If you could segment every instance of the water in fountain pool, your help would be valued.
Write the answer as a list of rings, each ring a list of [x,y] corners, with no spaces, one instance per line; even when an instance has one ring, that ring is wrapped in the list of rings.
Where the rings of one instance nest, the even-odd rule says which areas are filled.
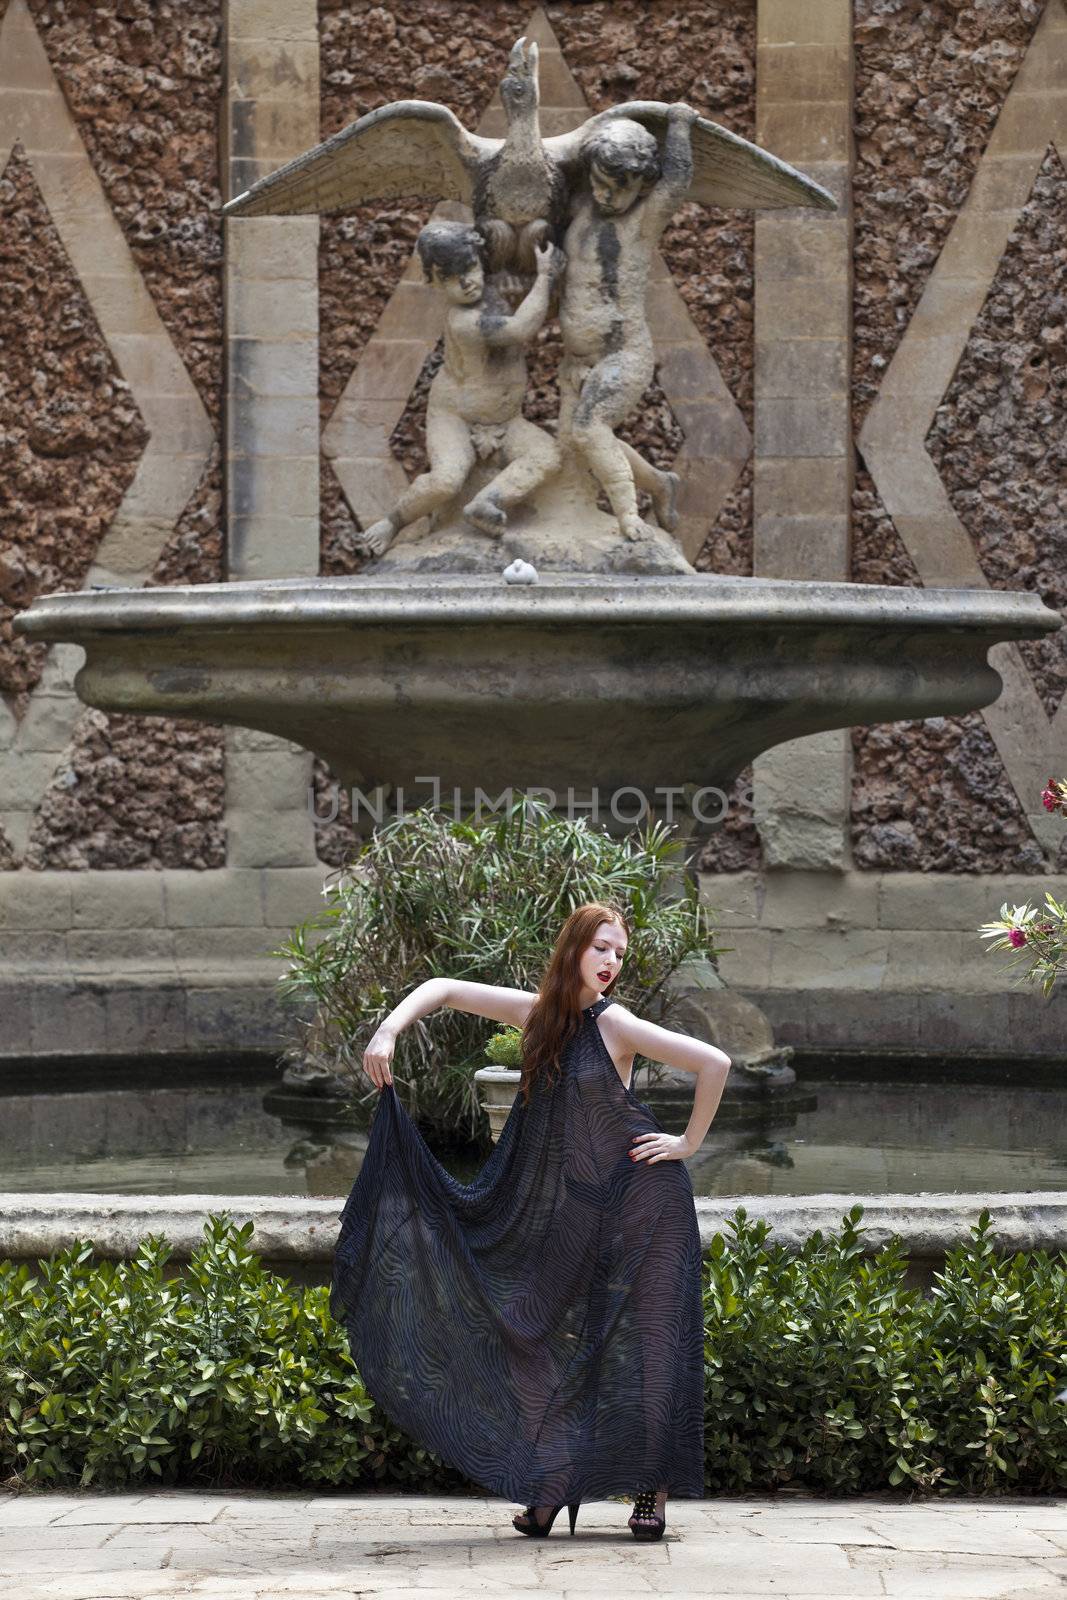
[[[868,1059],[837,1062],[808,1056],[795,1062],[807,1109],[772,1113],[759,1122],[716,1120],[702,1148],[688,1163],[696,1195],[798,1195],[818,1193],[933,1193],[1067,1190],[1067,1157],[1060,1134],[1067,1109],[1067,1082],[1055,1067]],[[0,1188],[17,1192],[186,1193],[345,1196],[360,1167],[366,1131],[312,1120],[284,1120],[263,1106],[281,1076],[274,1061],[262,1057],[200,1063],[150,1060],[105,1063],[9,1064],[0,1073]],[[434,1153],[458,1180],[468,1182],[487,1158],[490,1148],[435,1149]]]

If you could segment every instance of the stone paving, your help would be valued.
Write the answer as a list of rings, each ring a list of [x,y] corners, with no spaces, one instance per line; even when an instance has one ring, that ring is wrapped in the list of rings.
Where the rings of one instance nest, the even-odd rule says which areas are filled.
[[[498,1595],[518,1600],[549,1596],[585,1600],[613,1591],[619,1596],[658,1594],[744,1600],[819,1596],[851,1600],[880,1596],[936,1600],[1044,1600],[1067,1589],[1067,1497],[911,1501],[876,1496],[829,1500],[790,1494],[669,1502],[667,1534],[658,1544],[638,1545],[626,1529],[627,1502],[603,1500],[582,1505],[573,1539],[563,1510],[547,1540],[528,1540],[509,1526],[515,1507],[499,1499],[337,1494],[161,1491],[123,1494],[90,1491],[0,1493],[0,1588],[16,1600],[125,1600],[159,1596],[196,1596],[211,1600],[257,1600],[268,1597],[387,1596],[391,1600]]]

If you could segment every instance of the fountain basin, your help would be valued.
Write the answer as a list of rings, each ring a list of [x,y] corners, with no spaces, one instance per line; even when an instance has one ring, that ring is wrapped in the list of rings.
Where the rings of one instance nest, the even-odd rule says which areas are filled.
[[[41,597],[15,620],[15,630],[33,639],[77,643],[87,654],[74,685],[82,700],[100,709],[177,716],[260,729],[319,753],[346,785],[415,785],[430,775],[462,789],[546,785],[562,795],[568,786],[728,785],[756,755],[785,740],[832,728],[971,711],[995,701],[1003,682],[986,657],[994,643],[1043,636],[1062,622],[1034,593],[954,588],[926,589],[712,576],[614,577],[550,573],[528,586],[481,574],[389,574],[59,593]]]

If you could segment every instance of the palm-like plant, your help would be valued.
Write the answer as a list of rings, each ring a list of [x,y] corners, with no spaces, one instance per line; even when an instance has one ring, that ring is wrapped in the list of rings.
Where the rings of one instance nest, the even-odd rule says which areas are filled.
[[[313,1000],[315,1009],[291,1055],[351,1076],[355,1102],[369,1111],[378,1094],[361,1070],[363,1049],[380,1021],[417,983],[441,975],[536,990],[558,929],[573,907],[593,899],[618,904],[633,928],[616,995],[636,1013],[660,1020],[670,1013],[664,985],[681,962],[698,955],[713,961],[719,953],[696,884],[681,869],[685,843],[664,823],[651,823],[639,833],[619,840],[589,826],[586,819],[563,820],[535,798],[524,795],[488,823],[478,825],[423,807],[380,827],[324,887],[325,909],[300,924],[274,953],[290,962],[279,982],[283,999]],[[486,1041],[500,1025],[444,1006],[401,1033],[393,1060],[394,1078],[412,1115],[443,1131],[485,1131],[472,1071],[486,1062]]]

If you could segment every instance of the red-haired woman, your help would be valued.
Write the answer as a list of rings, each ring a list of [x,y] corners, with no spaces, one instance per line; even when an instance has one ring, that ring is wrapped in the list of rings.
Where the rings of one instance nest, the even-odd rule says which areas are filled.
[[[640,1019],[611,997],[626,955],[629,932],[624,915],[614,906],[594,901],[575,908],[560,930],[537,993],[441,977],[420,984],[385,1018],[366,1048],[362,1065],[380,1090],[366,1155],[341,1217],[330,1304],[368,1392],[403,1431],[474,1481],[527,1507],[512,1523],[519,1532],[544,1537],[563,1504],[568,1504],[572,1534],[580,1501],[626,1493],[636,1500],[628,1525],[639,1540],[663,1535],[667,1496],[704,1497],[704,1365],[700,1240],[686,1158],[698,1150],[718,1106],[731,1062],[722,1050]],[[390,1062],[402,1028],[444,1005],[522,1028],[522,1083],[492,1154],[471,1184],[459,1183],[438,1163],[396,1096]],[[684,1135],[669,1135],[629,1085],[636,1054],[696,1074],[694,1110]]]

